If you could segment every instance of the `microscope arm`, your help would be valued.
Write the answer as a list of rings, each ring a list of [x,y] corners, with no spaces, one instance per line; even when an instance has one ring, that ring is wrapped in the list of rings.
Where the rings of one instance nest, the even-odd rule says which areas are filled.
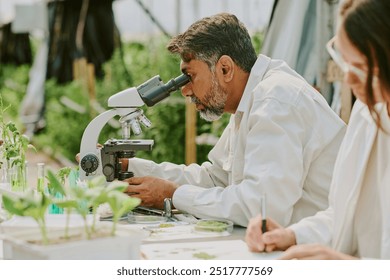
[[[100,153],[100,149],[97,148],[98,141],[100,133],[103,128],[109,120],[118,115],[122,116],[134,112],[139,108],[115,108],[102,113],[93,119],[89,124],[85,130],[82,137],[80,149],[80,165],[84,165],[84,167],[93,169],[95,168],[92,172],[98,169],[98,173],[102,174],[101,165],[99,163]],[[89,172],[84,173],[84,168],[80,168],[80,175],[81,179],[85,179]],[[94,167],[94,163],[98,165],[97,168]]]
[[[101,131],[108,121],[118,115],[122,115],[121,116],[129,114],[137,110],[139,108],[115,108],[102,113],[93,119],[89,124],[85,130],[82,137],[80,150],[81,154],[87,152],[92,152],[91,149],[96,150],[96,144],[97,146],[99,136]]]

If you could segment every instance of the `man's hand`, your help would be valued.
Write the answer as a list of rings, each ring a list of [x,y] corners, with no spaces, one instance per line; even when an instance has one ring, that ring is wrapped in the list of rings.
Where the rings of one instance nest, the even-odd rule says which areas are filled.
[[[260,214],[256,217],[251,219],[247,228],[245,239],[246,242],[250,251],[255,252],[270,252],[276,250],[285,250],[291,246],[296,244],[295,235],[293,231],[282,227],[277,223],[273,220],[269,218],[266,219],[266,226],[267,232],[263,233],[261,229],[262,225],[262,218]]]
[[[336,251],[328,247],[322,245],[316,244],[301,244],[303,245],[298,245],[290,247],[281,257],[280,259],[286,260],[290,259],[315,260],[340,260],[342,259],[347,260],[356,259],[355,257]]]
[[[164,205],[164,198],[172,198],[173,194],[178,186],[176,183],[158,178],[154,177],[146,176],[148,177],[134,177],[124,180],[130,184],[125,192],[133,197],[137,197],[141,199],[141,206],[151,207],[159,209],[163,209]]]

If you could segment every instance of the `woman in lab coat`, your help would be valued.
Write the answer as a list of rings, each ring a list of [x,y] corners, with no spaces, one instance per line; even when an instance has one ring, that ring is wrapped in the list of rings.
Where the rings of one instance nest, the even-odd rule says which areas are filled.
[[[329,208],[286,228],[281,227],[271,219],[267,219],[267,232],[261,233],[261,215],[252,219],[247,229],[246,240],[250,251],[259,251],[286,250],[281,259],[334,259],[373,258],[390,259],[390,48],[390,1],[376,0],[345,0],[341,6],[338,30],[336,36],[328,43],[327,48],[333,59],[345,73],[345,80],[349,85],[357,99],[353,109],[347,131],[336,162],[329,200]]]

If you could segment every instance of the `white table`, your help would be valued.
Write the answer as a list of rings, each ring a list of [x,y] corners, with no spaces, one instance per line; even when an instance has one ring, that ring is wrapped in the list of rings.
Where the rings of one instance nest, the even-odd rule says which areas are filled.
[[[253,253],[249,251],[244,240],[246,228],[235,226],[232,233],[199,233],[193,231],[193,225],[180,226],[169,228],[163,228],[159,229],[156,225],[156,234],[152,233],[142,241],[141,250],[143,259],[160,260],[196,260],[205,259],[228,260],[254,260],[275,259],[280,256],[280,252],[266,253]]]
[[[279,252],[273,253],[251,253],[247,248],[244,239],[246,229],[241,227],[235,226],[232,233],[210,233],[206,234],[193,231],[193,225],[189,224],[178,224],[173,227],[163,228],[159,228],[157,224],[130,224],[123,220],[119,226],[125,227],[142,229],[145,234],[141,247],[142,259],[160,259],[171,260],[179,259],[183,260],[196,259],[233,259],[246,260],[263,259],[276,259],[280,254]],[[0,259],[3,259],[3,249],[2,242],[0,239]],[[35,226],[33,221],[23,224],[26,226]],[[72,226],[76,226],[80,222],[75,220]],[[58,227],[58,224],[50,224]]]

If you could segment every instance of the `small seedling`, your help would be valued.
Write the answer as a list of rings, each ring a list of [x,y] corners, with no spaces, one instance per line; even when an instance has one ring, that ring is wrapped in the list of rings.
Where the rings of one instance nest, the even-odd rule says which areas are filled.
[[[16,193],[8,192],[2,194],[3,206],[9,213],[19,216],[24,216],[33,218],[37,223],[40,229],[43,244],[48,244],[47,230],[45,218],[45,214],[49,205],[51,202],[51,198],[42,193],[37,193],[30,189],[22,193]]]
[[[50,204],[53,203],[66,209],[66,213],[75,212],[81,216],[84,222],[84,227],[87,239],[91,239],[93,235],[99,229],[95,229],[96,215],[94,215],[94,220],[92,225],[88,225],[87,221],[87,217],[91,212],[92,208],[94,213],[100,204],[106,203],[110,206],[113,213],[113,219],[111,233],[114,236],[116,232],[117,223],[122,216],[140,204],[140,199],[136,198],[130,197],[123,193],[127,185],[126,183],[117,181],[111,182],[106,186],[105,176],[101,176],[87,182],[70,187],[63,184],[59,176],[48,170],[48,176],[49,184],[53,190],[53,193],[59,193],[63,195],[63,199],[58,200],[49,193],[36,192],[33,190],[28,190],[22,193],[6,192],[2,193],[4,208],[10,213],[19,216],[28,216],[33,218],[38,224],[41,232],[43,244],[48,244],[47,228],[45,219],[45,215]],[[68,238],[68,221],[65,227],[65,238]]]
[[[26,190],[27,185],[26,178],[26,152],[29,147],[35,150],[35,147],[29,143],[29,138],[25,135],[21,134],[14,123],[10,121],[6,123],[4,119],[4,113],[10,106],[4,108],[1,96],[0,97],[0,131],[1,133],[0,138],[2,142],[2,145],[0,145],[0,168],[8,168],[10,171],[13,167],[15,170],[15,172],[12,176],[11,181],[11,185],[13,190],[23,191]]]

